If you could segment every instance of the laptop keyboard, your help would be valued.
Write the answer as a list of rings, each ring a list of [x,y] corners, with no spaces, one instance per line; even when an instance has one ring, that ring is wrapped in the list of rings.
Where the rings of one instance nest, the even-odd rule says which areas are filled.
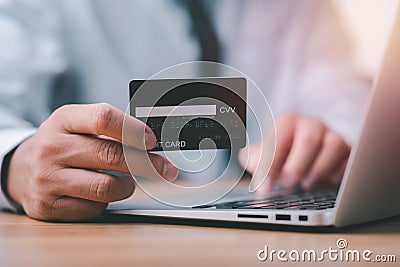
[[[222,203],[198,206],[193,208],[205,208],[228,209],[264,209],[307,210],[321,210],[325,209],[334,208],[335,204],[336,196],[336,192],[308,192],[289,194],[275,196],[271,197],[247,200],[243,200],[227,202]]]

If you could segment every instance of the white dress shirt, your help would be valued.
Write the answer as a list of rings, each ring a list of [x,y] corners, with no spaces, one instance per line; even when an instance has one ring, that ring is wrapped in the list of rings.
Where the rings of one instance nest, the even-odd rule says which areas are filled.
[[[196,60],[200,54],[198,44],[190,31],[190,20],[184,9],[171,0],[92,0],[71,1],[67,0],[48,1],[44,0],[28,1],[0,0],[0,165],[7,154],[21,142],[35,132],[37,126],[46,119],[54,108],[66,103],[84,103],[107,102],[125,111],[128,104],[128,81],[138,78],[145,79],[166,67],[183,62]],[[353,142],[359,127],[370,82],[355,70],[350,59],[350,45],[333,7],[329,1],[310,0],[299,1],[269,0],[219,0],[208,2],[215,28],[223,50],[222,62],[242,71],[254,80],[265,94],[275,115],[289,110],[321,118],[329,127],[342,135],[349,144]],[[0,193],[0,207],[14,209],[7,199],[3,187]]]

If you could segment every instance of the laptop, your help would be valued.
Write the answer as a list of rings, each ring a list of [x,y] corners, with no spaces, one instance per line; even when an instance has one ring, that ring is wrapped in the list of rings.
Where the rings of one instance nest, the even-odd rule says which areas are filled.
[[[182,209],[174,208],[160,203],[150,198],[141,200],[111,204],[110,208],[114,213],[183,219],[216,221],[309,226],[328,226],[341,227],[385,218],[400,215],[400,73],[400,14],[398,12],[381,66],[380,73],[374,84],[373,91],[358,139],[353,148],[339,190],[335,192],[316,192],[282,191],[262,196],[255,194],[243,193],[248,187],[238,188],[215,203]]]

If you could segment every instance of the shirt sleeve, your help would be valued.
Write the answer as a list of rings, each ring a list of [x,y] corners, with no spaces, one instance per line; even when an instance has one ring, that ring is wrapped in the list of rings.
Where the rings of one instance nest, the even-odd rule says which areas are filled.
[[[215,18],[219,23],[219,32],[225,46],[224,54],[227,64],[239,69],[250,76],[264,94],[271,107],[274,117],[289,111],[320,119],[332,130],[341,135],[349,144],[353,143],[360,129],[365,107],[370,91],[371,79],[359,71],[352,62],[352,44],[332,1],[308,0],[302,1],[248,1],[238,2],[234,10],[230,10],[228,4],[232,1],[222,2],[219,8],[220,14]],[[256,122],[249,121],[249,134],[255,128]]]
[[[6,190],[7,164],[13,150],[24,140],[34,133],[37,127],[50,113],[50,102],[49,98],[54,77],[65,69],[66,65],[57,34],[57,25],[55,14],[51,9],[51,5],[45,1],[10,1],[0,1],[0,36],[7,36],[7,38],[0,38],[0,166],[1,172],[0,208],[15,210],[12,200],[8,199]]]
[[[0,207],[4,209],[15,211],[18,209],[18,205],[15,203],[8,197],[6,189],[6,180],[8,172],[8,164],[11,156],[15,148],[24,140],[30,136],[35,132],[35,128],[18,128],[16,129],[11,129],[0,131],[0,146],[1,150],[0,163],[1,161],[0,170],[1,185],[0,198]]]
[[[300,113],[321,118],[327,126],[337,132],[350,144],[354,142],[359,132],[367,101],[370,91],[371,79],[359,71],[352,62],[352,43],[331,1],[310,0],[307,5],[298,5],[300,16],[304,21],[298,32],[303,39],[297,41],[297,61],[295,67],[295,76],[293,86],[293,93],[290,99],[290,106]]]

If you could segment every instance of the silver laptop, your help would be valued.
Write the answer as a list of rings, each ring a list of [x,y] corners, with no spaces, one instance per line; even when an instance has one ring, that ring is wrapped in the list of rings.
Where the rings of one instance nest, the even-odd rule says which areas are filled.
[[[241,195],[247,188],[237,188],[216,203],[184,209],[172,208],[151,199],[112,204],[110,208],[116,213],[185,219],[218,221],[311,226],[333,226],[338,227],[370,221],[400,215],[400,65],[400,12],[396,18],[391,36],[389,40],[379,76],[374,85],[374,89],[358,140],[352,150],[342,182],[338,192],[277,192],[269,195],[259,196],[253,194]]]

